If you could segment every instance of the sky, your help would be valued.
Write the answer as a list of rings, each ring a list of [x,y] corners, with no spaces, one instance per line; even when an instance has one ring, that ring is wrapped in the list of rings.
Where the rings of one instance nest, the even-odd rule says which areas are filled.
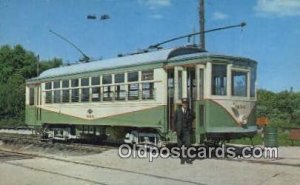
[[[65,63],[75,63],[82,57],[80,53],[66,42],[49,32],[50,29],[67,38],[80,48],[87,55],[94,59],[115,57],[119,54],[133,52],[147,47],[152,44],[195,31],[199,31],[198,0],[0,0],[0,46],[21,44],[22,46],[40,56],[41,60],[51,59],[55,57],[62,58]],[[238,28],[216,32],[206,34],[206,49],[210,52],[251,58],[258,62],[258,76],[257,87],[274,91],[289,90],[292,86],[295,91],[300,91],[300,0],[205,0],[206,29],[238,24],[245,20],[247,26],[242,29]],[[164,45],[163,48],[177,47],[188,44],[188,40],[184,39]],[[100,21],[99,17],[105,14],[109,15],[110,19]],[[87,19],[87,15],[95,15],[99,18],[95,20]],[[195,42],[199,43],[199,38],[195,37]]]

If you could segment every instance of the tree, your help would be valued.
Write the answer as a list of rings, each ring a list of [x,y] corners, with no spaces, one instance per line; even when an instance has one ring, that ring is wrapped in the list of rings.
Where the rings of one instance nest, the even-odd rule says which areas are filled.
[[[277,93],[261,89],[257,91],[257,115],[258,117],[262,116],[266,116],[267,117],[271,120],[271,124],[274,124],[280,126],[293,126],[297,124],[300,125],[300,93],[291,92],[287,91],[284,91]]]
[[[257,91],[257,115],[260,116],[264,116],[268,117],[272,114],[273,110],[275,107],[276,98],[276,94],[270,91],[261,89]]]
[[[20,124],[24,123],[25,99],[25,80],[33,77],[37,76],[37,70],[38,58],[33,52],[25,50],[21,45],[17,45],[13,47],[7,45],[0,47],[0,124],[4,125],[13,124]],[[57,67],[63,64],[61,59],[55,58],[51,60],[43,61],[39,64],[41,72],[50,68]]]

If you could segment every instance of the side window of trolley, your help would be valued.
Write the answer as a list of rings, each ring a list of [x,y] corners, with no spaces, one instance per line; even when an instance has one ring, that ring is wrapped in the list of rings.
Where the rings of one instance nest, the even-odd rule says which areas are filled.
[[[250,81],[251,85],[250,83],[250,97],[255,97],[256,93],[256,67],[257,66],[251,68],[251,70],[250,79],[251,77]]]
[[[101,93],[100,80],[100,76],[94,76],[92,77],[91,78],[91,85],[92,85],[91,89],[92,87],[91,92],[92,90],[91,98],[92,102],[97,102],[101,101]]]
[[[148,82],[146,81],[150,81],[154,79],[154,74],[153,70],[145,70],[147,71],[142,71],[142,78],[141,80],[143,81],[142,86],[142,98],[143,100],[148,99],[154,99],[155,90],[154,87],[154,82]]]
[[[45,82],[45,103],[49,104],[54,103],[95,102],[110,101],[145,100],[150,100],[155,99],[155,91],[154,74],[154,70],[144,70],[142,71],[135,71],[122,73],[110,74],[105,74],[97,76],[86,77],[71,79],[65,79]],[[34,98],[30,97],[30,104],[34,104]],[[33,90],[29,89],[29,95],[33,94]]]
[[[61,103],[61,84],[60,82],[62,81],[58,80],[56,81],[54,81],[53,84],[53,103]]]
[[[71,79],[71,102],[79,102],[79,79]]]
[[[125,82],[125,73],[117,73],[119,74],[115,74],[115,100],[119,101],[126,100],[126,85],[124,84]]]
[[[113,81],[112,74],[107,74],[102,76],[103,94],[103,101],[112,101],[113,99],[113,87],[112,85]]]
[[[83,77],[85,78],[81,78],[81,102],[89,102],[90,100],[90,87],[89,89],[90,82],[90,78],[88,77]]]
[[[34,88],[33,87],[29,87],[29,105],[34,105],[34,97],[35,99],[34,95],[35,97],[34,92]]]
[[[52,82],[50,81],[51,82],[46,82],[45,85],[45,103],[48,104],[52,103]]]
[[[135,72],[128,72],[127,75],[127,82],[129,83],[128,86],[128,100],[138,100],[140,96],[138,95],[140,95],[139,88],[139,72],[137,71],[133,71]]]
[[[69,90],[70,86],[70,80],[63,80],[62,83],[62,102],[65,103],[69,103],[70,101],[70,88]]]

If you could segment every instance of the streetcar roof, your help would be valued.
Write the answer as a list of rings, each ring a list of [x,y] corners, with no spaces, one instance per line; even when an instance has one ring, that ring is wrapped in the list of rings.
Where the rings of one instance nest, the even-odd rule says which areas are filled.
[[[50,69],[43,72],[37,77],[32,79],[33,80],[43,79],[48,78],[69,75],[94,71],[106,69],[136,65],[156,63],[161,62],[165,62],[168,60],[177,60],[197,57],[214,56],[225,56],[223,55],[214,54],[198,49],[200,48],[184,47],[179,48],[163,49],[155,51],[143,52],[144,53],[130,55],[114,58],[102,60],[95,61],[87,63],[82,63],[59,67]]]

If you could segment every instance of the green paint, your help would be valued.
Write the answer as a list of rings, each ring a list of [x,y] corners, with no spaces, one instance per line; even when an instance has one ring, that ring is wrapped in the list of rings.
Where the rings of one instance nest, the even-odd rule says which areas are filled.
[[[28,125],[36,125],[36,107],[34,106],[26,106],[25,109],[26,114],[25,119],[25,123]]]
[[[166,106],[159,106],[154,108],[137,111],[124,114],[91,120],[79,118],[71,116],[56,112],[49,111],[42,108],[42,118],[41,123],[65,124],[84,125],[99,125],[122,126],[141,127],[145,127],[158,128],[162,132],[166,132],[166,128],[167,124],[165,110],[166,112]],[[32,110],[26,114],[26,124],[31,125],[36,124],[34,111],[33,113]]]
[[[199,100],[201,101],[195,101],[194,104],[194,110],[196,118],[195,119],[195,131],[194,129],[195,137],[195,142],[197,143],[202,143],[200,135],[205,133],[206,132],[204,127],[205,117],[205,101],[203,100]],[[202,110],[201,108],[202,106]]]
[[[207,133],[212,132],[231,133],[242,132],[240,133],[254,132],[256,131],[255,114],[255,108],[252,112],[249,117],[247,125],[244,127],[240,126],[228,112],[223,107],[216,103],[212,101],[207,100],[205,104],[205,129]]]

